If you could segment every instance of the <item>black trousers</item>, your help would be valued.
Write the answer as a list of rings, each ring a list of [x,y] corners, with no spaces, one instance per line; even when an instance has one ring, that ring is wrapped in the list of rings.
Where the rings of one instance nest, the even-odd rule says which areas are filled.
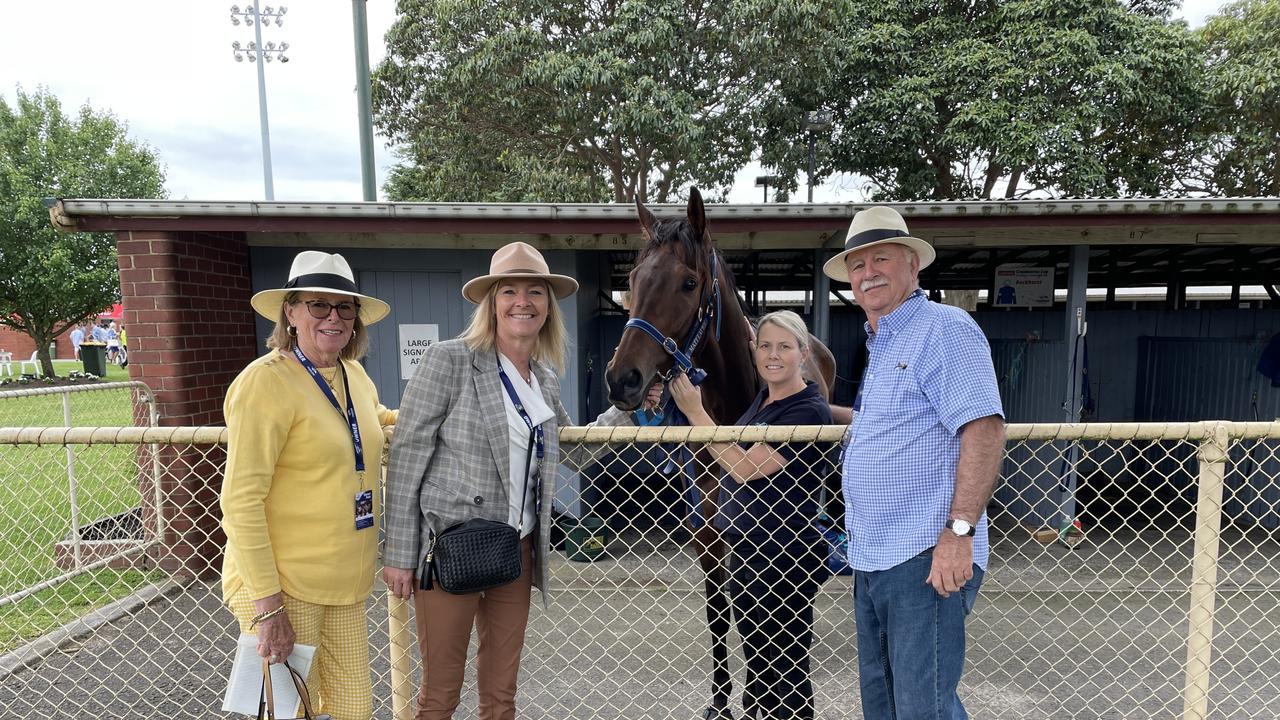
[[[732,546],[730,594],[745,657],[746,681],[742,694],[745,716],[757,720],[811,720],[815,717],[813,688],[810,678],[810,647],[812,639],[813,603],[817,590],[831,576],[824,563],[825,544],[821,538],[801,539],[792,536],[761,541],[737,539]]]

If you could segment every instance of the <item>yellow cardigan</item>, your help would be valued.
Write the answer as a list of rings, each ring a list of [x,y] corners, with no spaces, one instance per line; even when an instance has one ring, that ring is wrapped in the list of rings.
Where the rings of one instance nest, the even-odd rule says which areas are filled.
[[[355,530],[355,496],[362,489],[357,476],[340,375],[333,369],[321,369],[338,389],[337,397],[344,413],[339,414],[306,371],[293,357],[273,352],[246,366],[229,388],[223,408],[229,433],[228,455],[220,502],[227,541],[223,566],[224,599],[247,586],[252,600],[267,597],[282,590],[292,597],[316,604],[343,605],[361,602],[370,594],[376,570],[381,509],[379,480],[384,442],[381,426],[394,424],[398,413],[380,405],[375,387],[359,362],[344,361],[360,429],[366,467],[364,488],[374,491],[374,526]]]

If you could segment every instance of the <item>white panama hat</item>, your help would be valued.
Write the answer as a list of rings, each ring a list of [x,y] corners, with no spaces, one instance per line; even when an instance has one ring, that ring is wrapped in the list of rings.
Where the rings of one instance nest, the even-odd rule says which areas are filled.
[[[293,260],[288,279],[283,288],[260,291],[251,298],[251,306],[261,315],[274,322],[279,320],[282,304],[286,296],[295,292],[330,293],[353,296],[360,301],[359,316],[365,326],[371,325],[385,318],[390,312],[389,304],[376,298],[358,292],[353,273],[347,261],[341,255],[309,250],[300,252]]]
[[[910,235],[904,220],[895,209],[885,206],[876,206],[855,213],[846,237],[843,251],[830,259],[823,265],[823,273],[833,280],[849,282],[848,269],[845,263],[846,256],[852,252],[883,244],[895,243],[907,246],[916,253],[920,262],[918,269],[922,270],[934,261],[936,253],[933,247],[925,241]]]

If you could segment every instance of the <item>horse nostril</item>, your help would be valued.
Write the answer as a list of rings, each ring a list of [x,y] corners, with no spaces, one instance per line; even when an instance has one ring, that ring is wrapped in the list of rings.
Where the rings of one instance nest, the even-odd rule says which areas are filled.
[[[620,380],[620,383],[623,388],[627,390],[633,390],[640,385],[641,380],[639,371],[633,368],[626,373]]]

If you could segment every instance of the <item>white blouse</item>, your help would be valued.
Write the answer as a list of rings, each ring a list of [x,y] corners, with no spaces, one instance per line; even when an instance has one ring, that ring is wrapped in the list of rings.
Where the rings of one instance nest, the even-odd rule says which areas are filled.
[[[532,533],[536,522],[535,491],[534,479],[530,477],[527,491],[524,498],[519,497],[529,470],[526,466],[526,457],[529,453],[530,431],[504,388],[502,393],[509,432],[509,455],[510,479],[508,524],[521,529],[522,538]],[[530,373],[530,382],[526,383],[512,362],[499,352],[499,360],[531,421],[536,426],[554,417],[555,413],[542,397],[536,375]],[[530,458],[532,466],[537,467],[536,446]]]

